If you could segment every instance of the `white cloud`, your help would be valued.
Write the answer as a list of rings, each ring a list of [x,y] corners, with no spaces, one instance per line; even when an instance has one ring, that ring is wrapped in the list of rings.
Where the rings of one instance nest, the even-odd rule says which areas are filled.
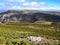
[[[0,9],[4,9],[11,10],[9,9],[20,10],[18,9],[23,10],[28,10],[26,9],[31,10],[43,10],[47,11],[54,10],[60,10],[60,8],[48,7],[37,7],[29,6],[31,7],[27,6],[26,7],[22,6],[18,5],[19,6],[15,5],[6,5],[1,8],[0,6]],[[26,5],[30,5],[27,3],[23,4]]]
[[[41,3],[35,2],[25,2],[24,1],[23,6],[35,7],[39,7],[46,6],[46,2],[39,2]]]
[[[24,6],[28,6],[30,4],[28,3],[23,3]]]
[[[21,9],[21,7],[19,6],[12,6],[11,10],[12,9]]]
[[[16,0],[16,2],[25,2],[27,0]]]
[[[38,5],[38,3],[36,2],[27,2],[23,3],[23,6],[33,7],[37,7]]]
[[[11,2],[25,2],[27,0],[6,0],[4,1]]]
[[[38,6],[38,3],[36,2],[31,2],[31,6]]]
[[[15,0],[4,0],[8,2],[13,2]]]
[[[46,4],[46,2],[40,2],[40,6],[45,6]]]
[[[23,9],[19,6],[14,5],[14,6],[10,6],[10,7],[8,6],[7,9],[17,9],[18,10],[18,9]],[[8,7],[9,7],[9,8]]]

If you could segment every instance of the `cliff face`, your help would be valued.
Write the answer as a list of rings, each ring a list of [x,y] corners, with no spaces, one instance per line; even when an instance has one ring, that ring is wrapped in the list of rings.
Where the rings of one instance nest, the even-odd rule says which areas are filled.
[[[2,13],[0,13],[0,22],[4,23],[13,22],[33,22],[45,20],[48,21],[56,22],[60,22],[60,15],[57,15],[57,13],[55,14],[56,13],[53,14],[40,12],[38,11],[27,11],[27,13],[23,11],[15,11],[17,10],[13,11],[15,10],[9,11],[11,10],[7,11]]]

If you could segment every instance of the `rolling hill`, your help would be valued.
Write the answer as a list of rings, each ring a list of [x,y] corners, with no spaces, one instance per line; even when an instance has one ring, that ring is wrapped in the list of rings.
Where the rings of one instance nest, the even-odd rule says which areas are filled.
[[[4,23],[13,22],[30,22],[43,21],[56,22],[60,22],[60,12],[53,12],[49,11],[51,12],[47,11],[43,11],[31,10],[8,10],[8,11],[0,13],[0,22]]]

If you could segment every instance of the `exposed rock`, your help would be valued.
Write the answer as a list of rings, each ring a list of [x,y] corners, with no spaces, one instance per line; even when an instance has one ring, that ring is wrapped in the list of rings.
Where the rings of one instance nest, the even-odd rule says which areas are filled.
[[[59,40],[47,39],[42,37],[30,36],[26,38],[27,40],[34,43],[38,43],[39,45],[39,43],[44,44],[45,43],[50,44],[59,43],[60,45],[60,41]]]
[[[0,13],[0,22],[4,23],[12,21],[10,22],[15,22],[13,21],[18,22],[33,22],[45,20],[48,21],[56,22],[60,22],[60,15],[55,14],[57,15],[53,14],[48,13],[50,14],[46,13],[44,13],[40,11],[41,12],[37,11],[27,11],[30,13],[24,13],[24,11],[18,11],[14,10],[10,10],[2,13]]]
[[[27,41],[28,40],[32,42],[40,43],[42,38],[40,37],[31,36],[27,37]]]

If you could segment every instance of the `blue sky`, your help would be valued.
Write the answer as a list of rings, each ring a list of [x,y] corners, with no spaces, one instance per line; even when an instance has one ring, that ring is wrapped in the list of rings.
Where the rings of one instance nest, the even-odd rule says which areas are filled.
[[[22,10],[27,9],[32,10],[30,9],[35,10],[60,10],[60,0],[0,0],[0,10],[10,10],[14,9],[15,10],[20,10],[18,9]]]

